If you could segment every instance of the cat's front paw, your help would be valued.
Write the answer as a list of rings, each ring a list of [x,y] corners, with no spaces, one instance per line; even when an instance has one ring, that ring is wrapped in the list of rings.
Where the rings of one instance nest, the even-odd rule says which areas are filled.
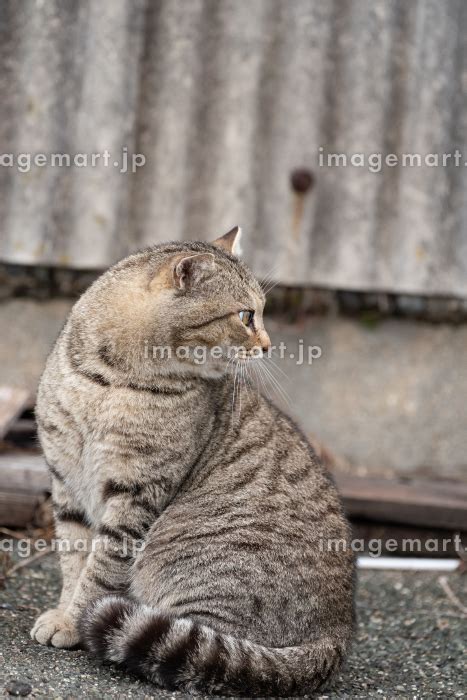
[[[43,645],[51,645],[58,648],[69,648],[79,644],[79,634],[75,622],[66,612],[59,609],[51,609],[40,615],[36,621],[31,631],[31,638],[39,643]]]

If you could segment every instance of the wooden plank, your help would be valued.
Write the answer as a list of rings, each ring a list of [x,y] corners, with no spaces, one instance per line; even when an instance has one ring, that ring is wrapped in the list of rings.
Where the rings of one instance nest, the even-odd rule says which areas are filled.
[[[32,438],[37,438],[36,421],[32,418],[19,418],[11,424],[8,435],[9,439],[13,432],[14,434],[21,436],[29,436]]]
[[[439,558],[461,556],[463,549],[467,547],[467,532],[458,531],[401,524],[364,521],[352,517],[352,537],[359,543],[355,545],[359,554],[372,553],[381,546],[381,554],[392,554],[400,556],[419,556]],[[458,534],[459,538],[453,537]],[[360,546],[363,541],[364,547]]]
[[[453,531],[467,531],[467,483],[442,480],[403,480],[374,477],[359,477],[334,470],[333,474],[349,517],[376,523],[391,523]],[[11,516],[15,494],[20,498],[17,502],[22,514],[18,515],[16,521],[23,519],[19,524],[23,526],[29,522],[25,519],[31,511],[24,505],[27,501],[37,505],[37,499],[50,490],[50,479],[44,458],[39,454],[12,453],[0,455],[0,525],[12,525]],[[6,510],[8,499],[11,499],[11,507]]]
[[[373,477],[359,477],[334,471],[333,475],[337,486],[343,498],[346,509],[349,515],[355,518],[362,518],[376,522],[400,523],[404,524],[453,530],[467,530],[467,484],[462,482],[453,482],[445,480],[414,480],[406,481]]]
[[[0,491],[19,492],[37,494],[43,493],[50,490],[50,477],[43,456],[39,454],[7,453],[0,455]]]
[[[30,403],[31,398],[29,390],[4,385],[0,385],[0,439],[4,438],[13,422],[14,422]]]
[[[0,489],[0,526],[11,527],[24,527],[30,525],[36,525],[36,515],[38,514],[40,507],[46,500],[46,494],[27,492],[19,492],[5,491]]]
[[[37,524],[36,520],[41,506],[44,502],[51,487],[50,476],[43,456],[39,454],[17,453],[0,454],[0,526],[15,527],[23,527],[28,525]]]

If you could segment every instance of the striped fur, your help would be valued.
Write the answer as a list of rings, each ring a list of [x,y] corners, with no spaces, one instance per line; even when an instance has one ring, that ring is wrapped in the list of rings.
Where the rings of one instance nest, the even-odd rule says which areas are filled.
[[[108,596],[90,605],[80,624],[82,640],[93,656],[117,664],[126,671],[139,675],[168,690],[178,690],[193,694],[202,693],[254,697],[293,697],[312,693],[321,688],[334,676],[342,660],[343,650],[331,640],[325,638],[296,647],[270,648],[215,631],[210,627],[196,623],[192,620],[136,603],[127,598]]]
[[[76,304],[48,360],[38,391],[37,414],[40,440],[52,473],[57,536],[73,544],[92,541],[92,549],[77,548],[59,553],[64,585],[58,605],[39,617],[31,633],[36,642],[69,648],[84,639],[92,653],[153,680],[156,684],[185,691],[252,695],[301,695],[322,686],[336,674],[352,636],[354,569],[349,530],[335,487],[300,430],[270,402],[230,374],[226,350],[243,345],[248,353],[270,343],[263,322],[264,294],[249,270],[227,250],[232,236],[220,246],[197,242],[165,244],[128,257],[102,275]],[[167,359],[148,351],[154,346],[220,348],[224,354],[199,365],[193,356]],[[254,325],[244,326],[238,311],[254,312]],[[345,544],[336,551],[325,549],[329,538]]]

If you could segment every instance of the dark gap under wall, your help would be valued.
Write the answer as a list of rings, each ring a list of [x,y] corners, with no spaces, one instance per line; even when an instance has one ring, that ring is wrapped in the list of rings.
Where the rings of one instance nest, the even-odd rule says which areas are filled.
[[[451,297],[433,297],[382,292],[339,290],[308,287],[294,287],[277,284],[268,294],[266,312],[271,316],[283,317],[287,321],[293,322],[305,316],[316,315],[341,315],[359,318],[364,324],[371,326],[383,318],[394,317],[429,321],[435,323],[443,322],[462,323],[467,322],[467,299]],[[60,298],[73,299],[78,298],[99,275],[101,270],[77,270],[55,267],[12,265],[0,262],[0,301],[17,297],[45,300]]]

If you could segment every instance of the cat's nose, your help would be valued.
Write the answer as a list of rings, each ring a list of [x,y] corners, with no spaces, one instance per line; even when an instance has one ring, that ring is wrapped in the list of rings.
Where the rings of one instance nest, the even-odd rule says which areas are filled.
[[[269,336],[265,330],[261,330],[259,333],[259,343],[261,346],[263,353],[264,353],[268,352],[271,347],[271,342]]]

